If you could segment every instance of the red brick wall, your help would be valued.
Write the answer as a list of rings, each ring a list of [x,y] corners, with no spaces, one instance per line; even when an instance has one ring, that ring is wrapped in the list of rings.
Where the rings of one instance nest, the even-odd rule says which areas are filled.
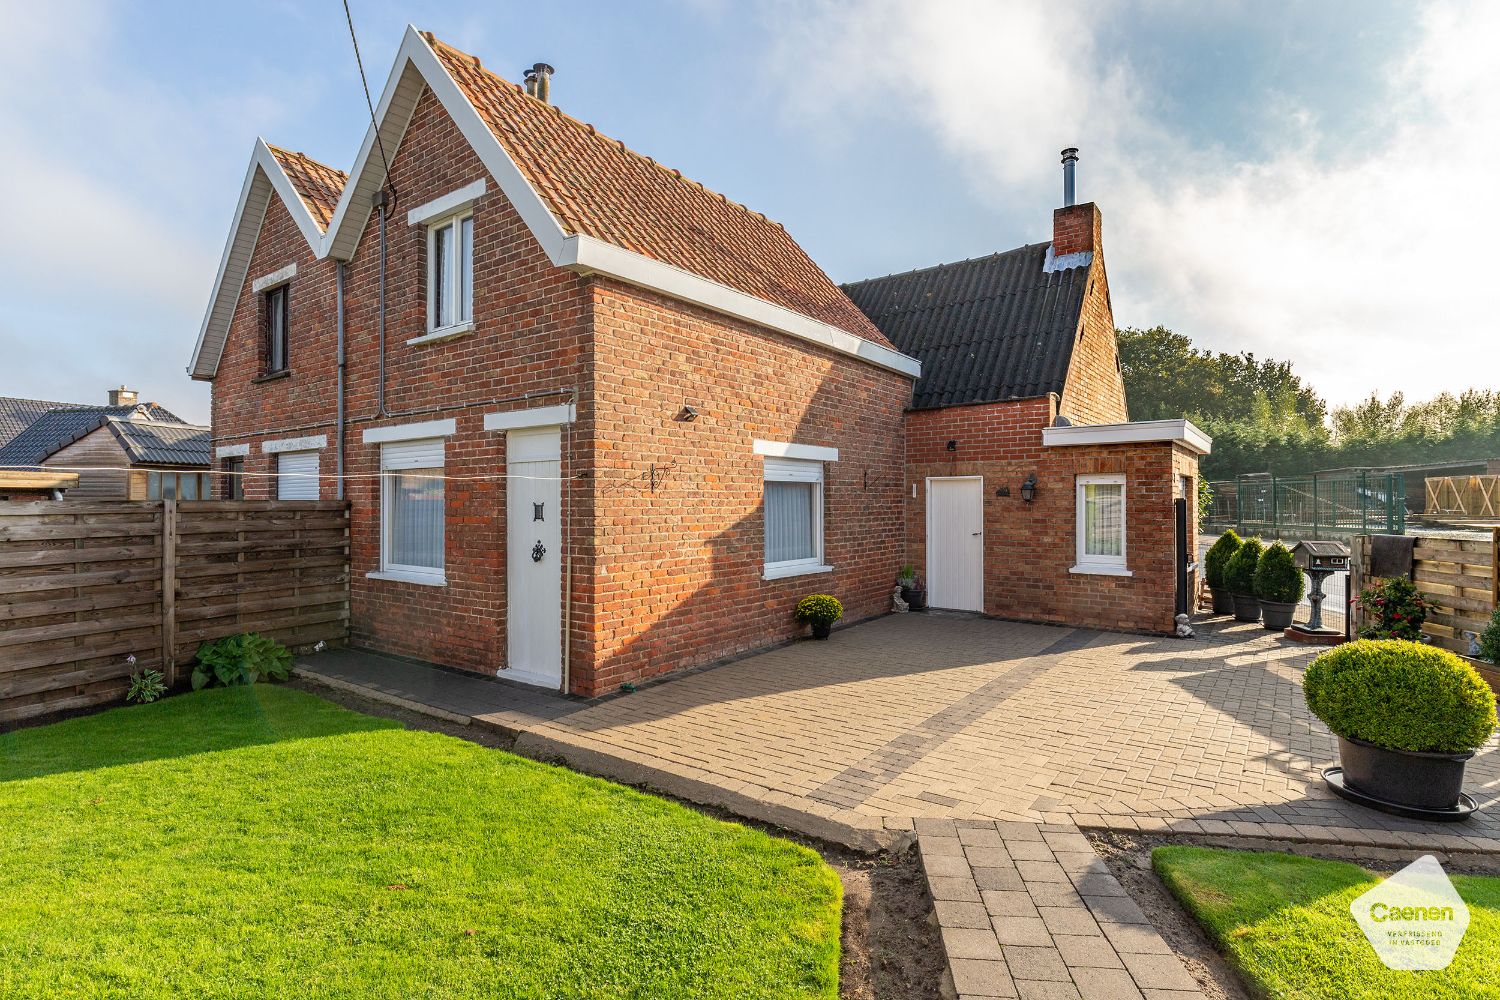
[[[844,602],[846,622],[886,612],[901,551],[903,439],[902,411],[910,397],[910,379],[619,283],[603,280],[596,283],[593,399],[598,412],[594,539],[598,552],[594,614],[599,624],[590,682],[596,690],[613,690],[619,683],[765,646],[799,633],[791,612],[799,597],[827,592]],[[751,450],[756,439],[839,448],[839,461],[825,464],[825,560],[835,572],[764,581],[763,460]],[[685,403],[701,414],[692,423],[672,420]]]
[[[1089,268],[1089,283],[1086,292],[1074,351],[1070,363],[1058,410],[1076,424],[1122,423],[1129,419],[1124,385],[1118,357],[1117,341],[1110,301],[1107,275],[1101,253],[1097,252]]]
[[[1175,611],[1175,574],[1174,475],[1196,471],[1192,453],[1165,443],[1159,444],[1051,448],[1042,446],[1042,432],[1055,414],[1055,399],[1047,398],[912,412],[907,417],[907,560],[926,572],[925,479],[938,476],[984,476],[985,612],[1002,617],[1148,632],[1170,632]],[[1132,577],[1075,574],[1075,479],[1079,474],[1120,473],[1126,474],[1127,561]],[[1035,501],[1029,504],[1020,499],[1020,485],[1031,472],[1039,479]],[[995,495],[1002,485],[1011,489],[1008,498]],[[955,451],[945,449],[950,439],[956,443]]]

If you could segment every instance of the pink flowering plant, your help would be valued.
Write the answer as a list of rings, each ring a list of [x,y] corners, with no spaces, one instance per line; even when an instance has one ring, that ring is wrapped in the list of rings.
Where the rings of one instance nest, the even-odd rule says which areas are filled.
[[[1411,580],[1401,577],[1386,580],[1377,587],[1368,588],[1361,593],[1359,600],[1371,622],[1358,632],[1362,639],[1401,639],[1413,641],[1425,641],[1422,630],[1429,606]]]

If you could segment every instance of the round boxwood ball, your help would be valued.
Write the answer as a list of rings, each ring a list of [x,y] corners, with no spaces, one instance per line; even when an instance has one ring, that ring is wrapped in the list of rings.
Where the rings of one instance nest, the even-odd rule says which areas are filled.
[[[1307,707],[1335,733],[1346,738],[1355,738],[1389,749],[1425,752],[1460,753],[1478,748],[1489,739],[1497,723],[1494,693],[1472,667],[1447,650],[1405,640],[1361,640],[1338,646],[1316,658],[1303,677]]]

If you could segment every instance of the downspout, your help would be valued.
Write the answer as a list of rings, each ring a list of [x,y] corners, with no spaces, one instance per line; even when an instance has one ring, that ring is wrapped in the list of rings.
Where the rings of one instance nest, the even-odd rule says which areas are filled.
[[[387,195],[383,187],[373,200],[379,214],[378,317],[379,368],[377,397],[379,418],[388,416],[385,399],[386,379],[386,282],[387,260]]]
[[[342,260],[336,263],[336,332],[337,336],[336,357],[337,378],[336,401],[336,499],[345,500],[345,389],[346,367],[345,332],[345,296],[346,264]]]

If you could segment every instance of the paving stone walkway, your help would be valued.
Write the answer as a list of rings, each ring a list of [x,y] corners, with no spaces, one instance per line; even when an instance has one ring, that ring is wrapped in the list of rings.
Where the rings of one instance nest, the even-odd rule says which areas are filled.
[[[952,982],[958,998],[1017,998],[1029,1000],[1202,1000],[1199,986],[1074,825],[922,818],[916,821],[920,854],[933,897]]]

